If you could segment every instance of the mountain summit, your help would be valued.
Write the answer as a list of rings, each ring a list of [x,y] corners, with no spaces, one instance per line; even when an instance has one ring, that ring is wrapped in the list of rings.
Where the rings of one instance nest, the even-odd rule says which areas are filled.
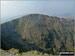
[[[1,24],[1,48],[6,50],[12,48],[16,48],[20,50],[21,51],[25,51],[36,50],[41,52],[52,53],[54,54],[60,51],[74,51],[74,36],[73,38],[74,32],[74,21],[73,19],[61,18],[49,16],[41,14],[29,14],[31,15],[27,15],[11,21],[7,22],[3,24]]]

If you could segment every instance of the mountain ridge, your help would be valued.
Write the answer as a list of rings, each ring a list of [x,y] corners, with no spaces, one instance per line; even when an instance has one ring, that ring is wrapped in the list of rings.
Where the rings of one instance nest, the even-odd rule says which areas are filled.
[[[2,49],[6,49],[15,48],[20,49],[20,51],[24,51],[35,50],[43,52],[51,53],[55,54],[56,52],[63,51],[75,51],[73,50],[74,46],[74,41],[73,43],[74,39],[73,35],[74,33],[74,20],[72,19],[68,19],[56,17],[51,17],[47,15],[39,14],[29,14],[31,15],[27,15],[14,20],[8,22],[1,25],[2,30],[1,33],[2,33],[1,38],[2,42],[1,40],[1,47]]]

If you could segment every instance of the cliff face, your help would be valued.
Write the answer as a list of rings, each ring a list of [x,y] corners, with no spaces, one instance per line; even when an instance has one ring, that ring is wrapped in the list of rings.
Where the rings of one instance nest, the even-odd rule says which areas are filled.
[[[6,49],[15,48],[20,49],[20,51],[24,51],[35,50],[43,52],[51,53],[55,53],[61,51],[74,51],[74,36],[73,38],[74,32],[74,20],[72,19],[62,18],[54,17],[50,17],[46,15],[36,14],[29,14],[31,15],[27,15],[11,21],[7,22],[8,23],[1,24],[1,47],[2,49]]]

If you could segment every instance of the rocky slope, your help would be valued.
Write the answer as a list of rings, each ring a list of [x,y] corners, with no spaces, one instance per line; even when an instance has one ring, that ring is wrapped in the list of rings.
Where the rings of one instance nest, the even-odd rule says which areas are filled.
[[[73,38],[74,32],[74,21],[73,19],[61,18],[55,17],[51,17],[46,15],[38,14],[29,14],[31,15],[27,15],[11,21],[7,22],[3,24],[1,24],[1,48],[6,50],[12,48],[16,48],[21,50],[19,51],[25,51],[36,50],[41,52],[45,52],[55,54],[60,51],[74,51],[73,46],[74,48],[74,36]]]

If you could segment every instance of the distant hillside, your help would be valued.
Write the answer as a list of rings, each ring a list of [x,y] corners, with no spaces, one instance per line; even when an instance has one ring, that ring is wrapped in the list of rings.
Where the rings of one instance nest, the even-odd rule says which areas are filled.
[[[60,51],[74,51],[74,36],[73,38],[74,32],[74,20],[72,19],[61,18],[55,17],[51,17],[46,15],[38,14],[29,14],[31,15],[27,15],[14,20],[8,22],[3,24],[1,24],[1,48],[7,50],[5,49],[16,48],[21,50],[19,51],[25,51],[36,50],[42,52],[55,54]]]

